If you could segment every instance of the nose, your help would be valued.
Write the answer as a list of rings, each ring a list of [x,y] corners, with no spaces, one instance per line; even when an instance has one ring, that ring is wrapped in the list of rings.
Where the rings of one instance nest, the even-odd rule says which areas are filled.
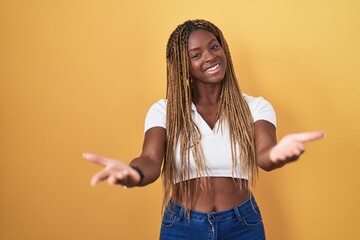
[[[215,56],[211,51],[207,51],[205,54],[205,58],[204,58],[206,62],[209,62],[215,58]]]

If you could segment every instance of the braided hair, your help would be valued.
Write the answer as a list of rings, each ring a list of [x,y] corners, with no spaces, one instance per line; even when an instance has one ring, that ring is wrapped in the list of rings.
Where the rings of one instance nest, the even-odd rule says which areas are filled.
[[[232,156],[232,169],[233,177],[237,167],[247,169],[248,175],[247,187],[252,190],[254,186],[258,171],[255,154],[253,120],[248,105],[241,92],[236,78],[228,46],[220,29],[210,22],[203,20],[188,20],[176,28],[171,34],[167,44],[166,54],[167,66],[167,89],[166,96],[167,100],[166,121],[166,150],[162,172],[164,197],[163,202],[163,210],[165,209],[172,194],[175,190],[183,199],[182,203],[186,211],[189,213],[191,197],[190,181],[184,181],[190,177],[190,151],[195,162],[197,176],[196,181],[200,181],[201,188],[207,187],[208,177],[206,163],[200,142],[201,138],[201,133],[191,117],[192,96],[191,83],[191,66],[188,54],[188,40],[191,33],[199,29],[203,29],[213,34],[225,52],[227,67],[223,81],[219,104],[218,103],[217,119],[221,121],[227,121],[229,127]],[[175,156],[176,150],[178,143],[180,147],[180,161],[177,170],[175,164]],[[176,178],[180,181],[175,189]],[[239,188],[242,189],[243,185],[239,183]]]

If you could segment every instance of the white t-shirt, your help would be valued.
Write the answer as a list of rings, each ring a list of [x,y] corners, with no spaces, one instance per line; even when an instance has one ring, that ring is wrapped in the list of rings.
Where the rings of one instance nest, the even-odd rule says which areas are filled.
[[[229,130],[227,121],[217,122],[212,130],[197,111],[196,106],[192,103],[192,119],[199,129],[201,136],[201,143],[207,167],[208,175],[211,177],[233,177],[237,178],[248,179],[247,169],[236,168],[233,176],[232,163],[232,158],[230,138]],[[276,126],[276,117],[275,112],[271,104],[262,97],[253,97],[243,94],[249,106],[254,122],[261,120],[266,120]],[[166,99],[161,99],[150,107],[145,120],[145,132],[152,127],[161,127],[166,128]],[[195,163],[190,150],[190,179],[198,177],[196,171]],[[178,141],[175,158],[177,170],[179,165],[180,153],[180,144]],[[175,181],[179,183],[179,178]]]

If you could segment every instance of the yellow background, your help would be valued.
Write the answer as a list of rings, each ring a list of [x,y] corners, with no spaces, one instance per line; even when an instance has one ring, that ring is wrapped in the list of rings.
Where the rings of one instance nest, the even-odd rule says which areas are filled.
[[[157,239],[160,227],[161,181],[147,187],[126,190],[102,184],[95,188],[89,187],[89,178],[100,168],[81,159],[81,152],[88,151],[129,161],[140,153],[143,134],[143,123],[146,112],[152,103],[165,96],[166,82],[165,47],[169,35],[176,26],[188,19],[203,18],[214,22],[223,32],[229,44],[238,78],[243,91],[251,95],[262,95],[274,105],[278,118],[278,137],[294,132],[322,130],[327,133],[326,139],[306,145],[307,151],[300,161],[269,173],[261,172],[256,192],[265,223],[268,240],[360,239],[359,225],[360,179],[359,143],[360,99],[360,4],[358,0],[250,1],[173,1],[123,1],[119,0],[47,1],[0,0],[0,211],[0,240],[127,239]]]

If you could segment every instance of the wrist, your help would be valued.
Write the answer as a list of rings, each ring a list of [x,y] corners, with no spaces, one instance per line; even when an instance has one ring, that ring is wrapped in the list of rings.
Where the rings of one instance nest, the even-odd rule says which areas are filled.
[[[144,178],[144,174],[142,170],[140,169],[142,168],[140,168],[135,165],[131,164],[130,167],[133,169],[139,174],[140,178],[139,183],[138,182],[137,186],[141,184],[142,184]]]

